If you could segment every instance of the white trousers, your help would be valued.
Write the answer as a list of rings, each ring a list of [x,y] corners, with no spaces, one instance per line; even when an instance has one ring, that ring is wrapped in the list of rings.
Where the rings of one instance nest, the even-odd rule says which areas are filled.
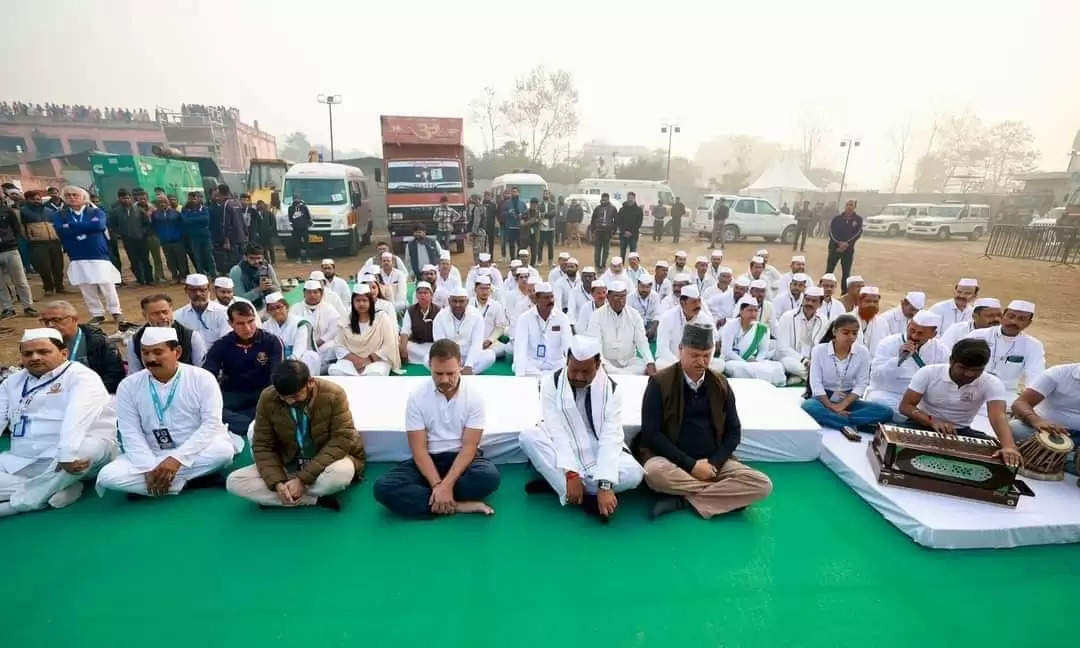
[[[368,364],[362,374],[358,372],[352,362],[343,359],[335,362],[328,367],[327,375],[334,376],[387,376],[390,372],[390,364],[384,361],[380,361]]]
[[[668,356],[663,358],[657,358],[655,363],[658,371],[673,365],[679,361],[677,357]],[[712,371],[723,373],[726,365],[724,359],[720,357],[715,357],[709,362],[709,367]]]
[[[429,353],[433,343],[419,343],[408,340],[406,345],[408,360],[409,364],[415,364],[427,366]]]
[[[611,375],[645,375],[646,363],[644,359],[639,357],[634,357],[626,366],[619,367],[602,358],[602,362],[605,372]]]
[[[114,458],[117,450],[115,443],[110,440],[87,436],[79,447],[78,458],[90,462],[90,466],[86,472],[74,475],[58,468],[57,462],[52,459],[40,460],[13,474],[6,473],[0,470],[0,503],[7,502],[13,512],[19,513],[39,510],[45,508],[50,497],[86,477],[91,476]]]
[[[317,351],[306,351],[297,358],[307,366],[312,377],[322,375],[322,360]]]
[[[558,468],[555,448],[549,434],[540,428],[535,427],[523,430],[519,435],[519,445],[531,463],[557,493],[562,504],[566,504],[566,477],[564,471]],[[644,470],[629,452],[624,451],[619,454],[618,467],[618,477],[613,486],[614,492],[620,492],[638,487],[644,476]],[[587,492],[595,494],[597,490],[597,481],[592,475],[582,474],[580,477]]]
[[[495,341],[487,350],[494,352],[496,358],[502,358],[511,354],[512,351],[509,345]]]
[[[470,358],[472,368],[474,374],[481,374],[487,371],[496,361],[496,354],[490,347],[489,349],[480,351],[475,359]]]
[[[725,366],[725,372],[729,377],[738,378],[754,378],[766,381],[777,386],[783,386],[786,382],[786,376],[783,365],[779,362],[771,360],[762,360],[751,362],[740,360],[728,360]]]
[[[234,453],[234,447],[230,438],[220,438],[214,440],[193,459],[191,466],[181,467],[172,481],[169,491],[170,496],[177,494],[185,487],[188,480],[216,472],[231,464]],[[99,495],[103,495],[105,490],[112,490],[148,496],[145,476],[149,471],[138,470],[124,454],[120,456],[102,468],[97,478],[96,489]]]
[[[787,375],[797,376],[805,381],[808,377],[808,368],[804,364],[801,357],[793,355],[781,357],[780,361]]]
[[[92,317],[105,317],[107,305],[109,315],[118,315],[122,313],[118,295],[115,285],[108,283],[100,284],[80,284],[79,287],[88,310]],[[99,291],[105,296],[105,304],[103,304]]]
[[[347,457],[330,464],[305,491],[305,495],[300,498],[299,505],[308,506],[314,505],[319,497],[330,495],[343,491],[351,484],[355,473],[355,467],[351,459]],[[231,472],[226,482],[226,489],[230,493],[261,505],[270,506],[283,506],[276,492],[268,488],[260,475],[255,464]]]

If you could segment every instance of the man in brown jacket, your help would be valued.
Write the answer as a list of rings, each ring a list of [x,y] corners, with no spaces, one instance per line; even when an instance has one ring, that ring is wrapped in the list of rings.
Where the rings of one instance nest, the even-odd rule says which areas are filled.
[[[312,378],[306,364],[295,360],[286,360],[279,365],[272,378],[272,385],[263,391],[257,405],[251,442],[255,464],[235,471],[229,475],[226,486],[229,492],[264,506],[319,506],[340,511],[340,502],[335,495],[362,477],[365,461],[362,439],[354,427],[346,394],[342,388],[333,383]]]

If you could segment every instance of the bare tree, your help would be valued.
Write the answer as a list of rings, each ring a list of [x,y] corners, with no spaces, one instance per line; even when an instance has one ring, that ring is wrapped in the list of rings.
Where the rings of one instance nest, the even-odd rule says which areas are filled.
[[[801,139],[802,166],[804,170],[813,168],[814,162],[814,155],[822,139],[829,131],[828,117],[821,107],[807,105],[799,116],[799,124]]]
[[[569,73],[561,69],[549,71],[542,66],[538,66],[516,81],[513,96],[501,109],[508,122],[528,138],[529,157],[536,162],[542,161],[546,150],[551,142],[567,138],[575,133],[579,123],[577,111],[578,93],[572,77]]]
[[[894,148],[894,153],[897,165],[892,189],[892,193],[896,193],[902,177],[907,156],[913,135],[913,120],[910,114],[904,120],[889,130],[889,136]]]
[[[496,148],[498,132],[503,123],[503,110],[494,88],[488,85],[483,90],[483,96],[473,99],[470,105],[470,115],[471,121],[480,127],[485,140],[485,151],[490,151]]]
[[[998,191],[1005,190],[1016,175],[1033,170],[1040,153],[1033,147],[1034,137],[1029,127],[1023,121],[1007,120],[993,125],[987,132],[986,183],[984,191]]]
[[[941,138],[936,154],[944,164],[945,171],[942,185],[939,190],[944,191],[950,180],[959,177],[972,177],[985,173],[985,162],[987,154],[986,130],[980,118],[968,110],[962,113],[950,115],[944,118],[937,130]]]

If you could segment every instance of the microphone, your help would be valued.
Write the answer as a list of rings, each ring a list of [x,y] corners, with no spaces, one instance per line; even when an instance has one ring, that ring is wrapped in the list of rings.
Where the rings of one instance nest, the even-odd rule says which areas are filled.
[[[912,354],[907,351],[901,351],[898,358],[897,367],[900,367]]]

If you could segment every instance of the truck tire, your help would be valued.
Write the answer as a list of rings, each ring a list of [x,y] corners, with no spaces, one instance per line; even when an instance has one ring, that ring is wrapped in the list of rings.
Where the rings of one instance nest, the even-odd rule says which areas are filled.
[[[968,241],[977,241],[982,237],[983,233],[983,229],[980,227],[976,227],[968,236]]]
[[[937,233],[937,239],[944,241],[950,239],[950,231],[948,227],[941,227]]]

